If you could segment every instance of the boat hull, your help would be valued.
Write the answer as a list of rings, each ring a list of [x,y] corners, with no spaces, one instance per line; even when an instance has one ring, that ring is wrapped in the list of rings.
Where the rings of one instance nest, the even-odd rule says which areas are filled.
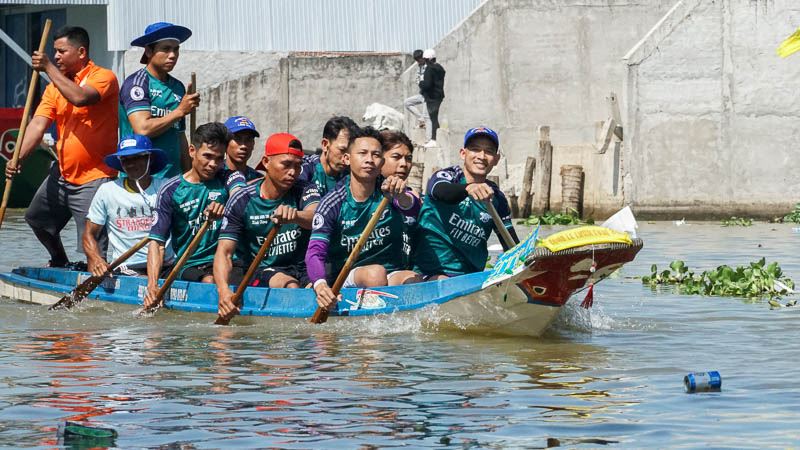
[[[548,327],[561,308],[574,293],[600,280],[635,257],[642,245],[638,239],[633,245],[607,244],[568,250],[554,253],[538,247],[517,273],[497,280],[490,279],[488,271],[441,280],[402,286],[342,290],[343,299],[331,313],[331,320],[347,320],[391,314],[414,314],[423,321],[439,327],[455,328],[468,331],[514,335],[538,336]],[[60,269],[23,267],[0,275],[0,294],[6,298],[43,305],[51,305],[87,278],[90,274]],[[260,317],[309,318],[317,307],[313,289],[275,289],[252,287],[247,289],[243,297],[242,315]],[[193,283],[176,281],[165,299],[165,308],[189,312],[216,314],[217,308],[216,288],[213,284]],[[106,280],[89,295],[88,299],[129,305],[133,308],[141,305],[147,279],[139,277],[116,276]]]

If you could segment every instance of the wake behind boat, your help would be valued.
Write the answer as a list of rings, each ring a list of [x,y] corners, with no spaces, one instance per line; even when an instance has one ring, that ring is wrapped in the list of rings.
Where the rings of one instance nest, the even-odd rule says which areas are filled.
[[[642,246],[641,239],[630,239],[627,234],[595,226],[587,226],[562,231],[539,241],[536,231],[517,246],[500,256],[492,270],[435,281],[398,286],[342,289],[342,299],[330,313],[333,320],[390,314],[403,314],[436,307],[438,326],[451,326],[462,330],[513,335],[538,336],[545,330],[573,294],[600,281],[635,257]],[[21,267],[0,275],[0,295],[10,299],[50,306],[89,277],[89,273],[50,268]],[[287,289],[250,287],[244,292],[241,316],[309,318],[317,307],[315,292],[310,289]],[[217,315],[217,292],[214,284],[175,281],[164,304],[167,309]],[[140,306],[146,289],[146,278],[115,276],[106,280],[86,298],[100,301]]]

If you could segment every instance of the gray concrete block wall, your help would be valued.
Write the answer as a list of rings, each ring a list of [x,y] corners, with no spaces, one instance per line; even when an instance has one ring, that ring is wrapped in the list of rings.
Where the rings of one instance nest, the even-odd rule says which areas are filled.
[[[600,217],[616,210],[623,202],[621,189],[614,193],[613,186],[619,184],[614,168],[620,162],[614,160],[616,153],[595,154],[597,122],[609,118],[606,98],[610,92],[622,92],[626,66],[621,61],[622,56],[644,35],[673,4],[673,0],[642,2],[592,1],[489,0],[435,47],[438,59],[447,71],[445,86],[446,97],[439,117],[452,146],[443,150],[453,161],[465,129],[482,123],[494,128],[500,133],[502,150],[507,159],[493,172],[500,176],[504,191],[521,190],[521,174],[526,158],[537,151],[537,128],[549,124],[554,148],[551,202],[555,209],[560,203],[560,166],[564,164],[583,164],[586,175],[585,212]],[[413,68],[405,76],[406,95],[415,91],[410,74]]]
[[[783,61],[774,52],[780,42],[796,29],[800,15],[793,1],[752,2],[740,0],[686,2],[688,10],[678,10],[663,26],[666,30],[654,34],[650,47],[658,50],[633,57],[629,67],[627,93],[628,115],[632,133],[626,147],[626,198],[639,210],[663,216],[707,217],[740,214],[771,217],[787,213],[800,198],[800,179],[796,175],[800,167],[796,149],[800,131],[797,125],[800,107],[796,92],[800,84],[800,61],[797,54]]]
[[[201,100],[197,118],[198,125],[210,121],[222,121],[233,115],[244,115],[252,119],[263,136],[257,140],[256,149],[250,161],[254,164],[262,156],[264,143],[269,134],[288,131],[298,136],[308,150],[319,147],[324,123],[333,115],[348,115],[359,123],[367,106],[374,102],[381,102],[402,111],[402,84],[398,81],[411,60],[408,55],[394,54],[302,54],[243,52],[207,52],[183,51],[172,75],[188,84],[191,71],[196,72]],[[130,74],[142,67],[138,62],[142,50],[134,49],[125,53],[126,72]]]

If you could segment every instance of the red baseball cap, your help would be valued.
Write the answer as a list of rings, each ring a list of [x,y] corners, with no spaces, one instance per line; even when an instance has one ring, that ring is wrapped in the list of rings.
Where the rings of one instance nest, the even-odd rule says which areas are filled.
[[[302,158],[304,155],[301,141],[293,135],[288,133],[275,133],[268,137],[265,146],[265,156],[270,156],[284,154],[291,154]],[[260,161],[255,169],[262,170],[266,170],[262,163]]]

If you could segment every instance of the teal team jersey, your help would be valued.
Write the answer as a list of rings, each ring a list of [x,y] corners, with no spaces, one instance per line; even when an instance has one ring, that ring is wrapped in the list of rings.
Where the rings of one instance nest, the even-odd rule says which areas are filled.
[[[208,205],[213,201],[224,204],[228,201],[228,191],[222,172],[216,177],[206,182],[196,183],[190,183],[181,175],[170,179],[159,191],[156,208],[157,218],[150,231],[149,238],[164,243],[171,235],[173,248],[177,258],[181,257],[203,222],[203,213]],[[185,267],[192,267],[211,263],[213,261],[222,220],[220,219],[213,222],[201,240],[199,245],[186,262]]]
[[[334,176],[327,175],[321,163],[319,155],[312,155],[303,157],[303,162],[301,168],[301,173],[298,178],[299,181],[312,182],[317,186],[320,196],[324,196],[335,189],[339,182],[344,179],[349,172],[345,169],[341,174]]]
[[[357,202],[351,195],[349,183],[342,183],[323,198],[314,215],[311,239],[324,241],[328,244],[325,273],[330,283],[337,276],[377,207],[383,197],[379,188],[375,190],[371,197],[363,202]],[[384,266],[388,272],[404,269],[403,245],[404,241],[404,215],[391,203],[383,212],[376,226],[370,235],[353,267],[377,264]]]
[[[161,81],[151,75],[146,68],[142,68],[126,78],[120,90],[119,122],[120,126],[120,136],[126,136],[134,134],[128,116],[136,111],[149,111],[152,117],[163,117],[176,109],[185,94],[185,87],[180,81],[170,76],[166,82]],[[159,148],[166,152],[168,159],[168,165],[161,171],[153,175],[157,177],[170,178],[181,174],[180,160],[181,146],[181,136],[185,136],[185,119],[180,119],[159,136],[151,137],[154,147]]]
[[[456,204],[449,204],[428,195],[423,202],[416,229],[412,259],[415,271],[427,275],[436,275],[440,274],[455,275],[483,271],[488,257],[487,242],[494,227],[492,218],[485,205],[468,197]],[[432,192],[435,185],[442,182],[466,184],[462,169],[456,165],[436,172],[431,178],[428,184],[427,193]],[[504,195],[494,183],[486,181],[495,190],[492,202],[501,217],[506,228],[513,230],[508,203]]]
[[[288,205],[300,211],[311,205],[321,201],[316,187],[313,183],[297,182],[279,199],[272,200],[261,198],[260,193],[261,183],[250,184],[236,191],[231,197],[226,207],[219,239],[237,240],[237,255],[249,266],[274,224],[269,218],[279,205]],[[261,267],[288,268],[293,266],[299,272],[305,272],[304,256],[308,243],[310,232],[296,224],[284,224],[270,246],[267,255],[261,263]]]

